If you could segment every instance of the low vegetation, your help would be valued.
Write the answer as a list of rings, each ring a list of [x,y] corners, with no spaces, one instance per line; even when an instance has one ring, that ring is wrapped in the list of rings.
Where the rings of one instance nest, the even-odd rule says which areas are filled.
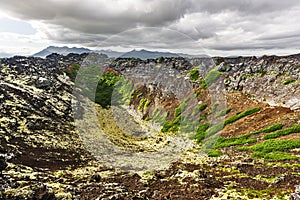
[[[249,138],[253,135],[255,135],[261,133],[269,133],[280,129],[284,126],[281,124],[275,124],[265,128],[261,129],[257,131],[246,134],[239,137],[237,137],[226,139],[222,137],[219,138],[215,146],[215,148],[221,148],[233,146],[245,144],[251,144],[257,142],[257,139],[255,138]]]
[[[203,89],[207,88],[217,81],[217,80],[222,74],[222,73],[216,70],[212,70],[209,72],[208,73],[202,82],[201,86],[202,86]]]
[[[283,80],[282,84],[285,85],[291,84],[296,82],[296,80],[292,80],[289,79],[284,81]]]
[[[226,125],[234,122],[242,118],[255,113],[260,111],[260,108],[258,107],[244,111],[240,113],[225,120],[224,124]]]
[[[300,139],[296,140],[274,140],[273,139],[248,147],[244,147],[239,150],[251,150],[255,151],[252,155],[253,157],[266,158],[264,159],[275,160],[282,160],[295,159],[299,159],[300,157],[295,156],[287,153],[285,151],[291,150],[293,149],[300,148]]]
[[[200,75],[198,70],[197,69],[194,69],[190,70],[189,74],[190,72],[190,80],[193,81],[197,81],[199,79],[199,75]]]
[[[121,78],[121,76],[117,75],[116,75],[112,72],[109,72],[105,73],[101,76],[96,89],[95,100],[95,102],[99,104],[103,107],[106,108],[110,106],[112,102],[112,96],[116,85]]]
[[[217,113],[215,117],[217,118],[220,117],[227,115],[229,112],[230,114],[231,108],[229,108],[225,110],[222,110],[218,113]]]
[[[224,127],[225,126],[238,120],[242,118],[255,113],[261,110],[259,109],[261,108],[252,108],[254,109],[247,110],[238,114],[227,119],[223,122],[221,122],[203,131],[203,129],[199,129],[202,131],[197,131],[196,135],[197,141],[198,142],[202,142],[203,139],[207,137],[209,137],[217,133],[223,129]],[[248,142],[254,142],[252,141],[248,140],[250,141]],[[241,140],[240,142],[242,142]]]
[[[268,139],[273,139],[278,137],[283,136],[294,133],[300,133],[300,124],[296,124],[291,127],[281,130],[279,130],[273,133],[268,134],[263,137],[263,139],[267,140]]]

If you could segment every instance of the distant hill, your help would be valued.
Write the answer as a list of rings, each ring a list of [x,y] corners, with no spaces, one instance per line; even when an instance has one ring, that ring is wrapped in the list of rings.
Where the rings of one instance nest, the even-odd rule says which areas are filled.
[[[46,48],[39,52],[34,54],[33,56],[36,57],[45,57],[53,53],[57,53],[62,55],[66,55],[70,53],[76,53],[80,54],[84,53],[88,53],[92,52],[92,50],[85,48],[78,48],[74,47],[70,48],[65,46],[66,47],[60,47],[50,46]]]
[[[143,49],[139,51],[135,50],[133,50],[122,55],[119,57],[126,58],[133,58],[148,59],[152,58],[167,57],[178,57],[181,55],[174,53],[167,52],[149,51]]]
[[[62,55],[66,55],[70,53],[75,53],[79,54],[86,53],[90,53],[92,52],[105,54],[110,57],[115,57],[115,58],[119,57],[124,58],[139,58],[144,60],[147,59],[163,57],[190,57],[188,58],[195,57],[206,57],[202,55],[198,56],[197,56],[180,53],[163,52],[155,51],[150,51],[142,49],[143,50],[134,50],[127,52],[121,52],[109,50],[91,50],[87,48],[78,48],[74,47],[70,48],[65,46],[66,47],[60,47],[50,46],[33,55],[35,57],[45,57],[53,53],[61,54]]]
[[[10,57],[14,55],[8,53],[2,52],[0,52],[0,58]]]

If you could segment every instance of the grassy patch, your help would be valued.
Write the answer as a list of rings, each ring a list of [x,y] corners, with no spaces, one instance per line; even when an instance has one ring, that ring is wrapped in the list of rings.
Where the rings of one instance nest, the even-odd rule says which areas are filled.
[[[107,72],[102,75],[98,83],[96,90],[95,98],[95,102],[99,104],[103,107],[106,108],[111,105],[112,101],[112,95],[115,88],[117,84],[120,80],[122,76],[116,75],[115,74],[111,72]],[[115,98],[114,100],[119,99],[117,100],[121,99],[121,97],[119,98]]]
[[[268,134],[263,137],[263,139],[267,140],[268,139],[273,139],[278,137],[283,136],[294,133],[296,133],[300,132],[300,125],[298,124],[296,124],[291,127],[281,130],[279,130],[273,133]]]

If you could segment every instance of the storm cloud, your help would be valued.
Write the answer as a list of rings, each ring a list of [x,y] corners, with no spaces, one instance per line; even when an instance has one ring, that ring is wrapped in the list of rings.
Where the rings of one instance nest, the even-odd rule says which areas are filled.
[[[256,50],[263,53],[271,50],[295,53],[299,49],[300,37],[300,2],[295,0],[278,1],[266,0],[244,0],[240,1],[232,0],[128,0],[124,1],[118,0],[107,1],[101,0],[96,1],[90,0],[85,1],[73,0],[42,0],[38,1],[28,0],[21,1],[15,0],[1,0],[0,9],[8,15],[15,18],[28,21],[37,31],[43,35],[44,39],[64,44],[76,44],[91,47],[102,47],[121,46],[131,48],[135,47],[158,49],[191,49],[191,51],[203,48],[213,52],[225,52],[246,54]]]

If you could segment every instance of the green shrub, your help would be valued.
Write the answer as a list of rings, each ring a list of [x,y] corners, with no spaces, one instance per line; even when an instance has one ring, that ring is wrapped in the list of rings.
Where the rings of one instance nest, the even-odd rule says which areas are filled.
[[[291,127],[281,130],[279,130],[273,133],[268,134],[263,137],[263,139],[267,140],[268,139],[272,139],[282,136],[294,133],[299,133],[300,131],[300,125],[298,124],[296,124]]]
[[[98,83],[96,90],[95,98],[95,102],[99,104],[103,107],[106,108],[111,105],[112,101],[111,97],[116,85],[120,79],[122,77],[119,75],[115,75],[115,74],[111,72],[107,72],[102,75]],[[118,99],[117,97],[116,99]]]
[[[190,70],[189,74],[190,72],[190,80],[193,81],[197,81],[199,78],[199,71],[197,69],[194,69]]]
[[[72,66],[62,70],[63,71],[65,72],[67,76],[69,76],[70,79],[74,82],[76,78],[77,72],[79,71],[80,67],[81,66],[77,64],[73,64]]]

